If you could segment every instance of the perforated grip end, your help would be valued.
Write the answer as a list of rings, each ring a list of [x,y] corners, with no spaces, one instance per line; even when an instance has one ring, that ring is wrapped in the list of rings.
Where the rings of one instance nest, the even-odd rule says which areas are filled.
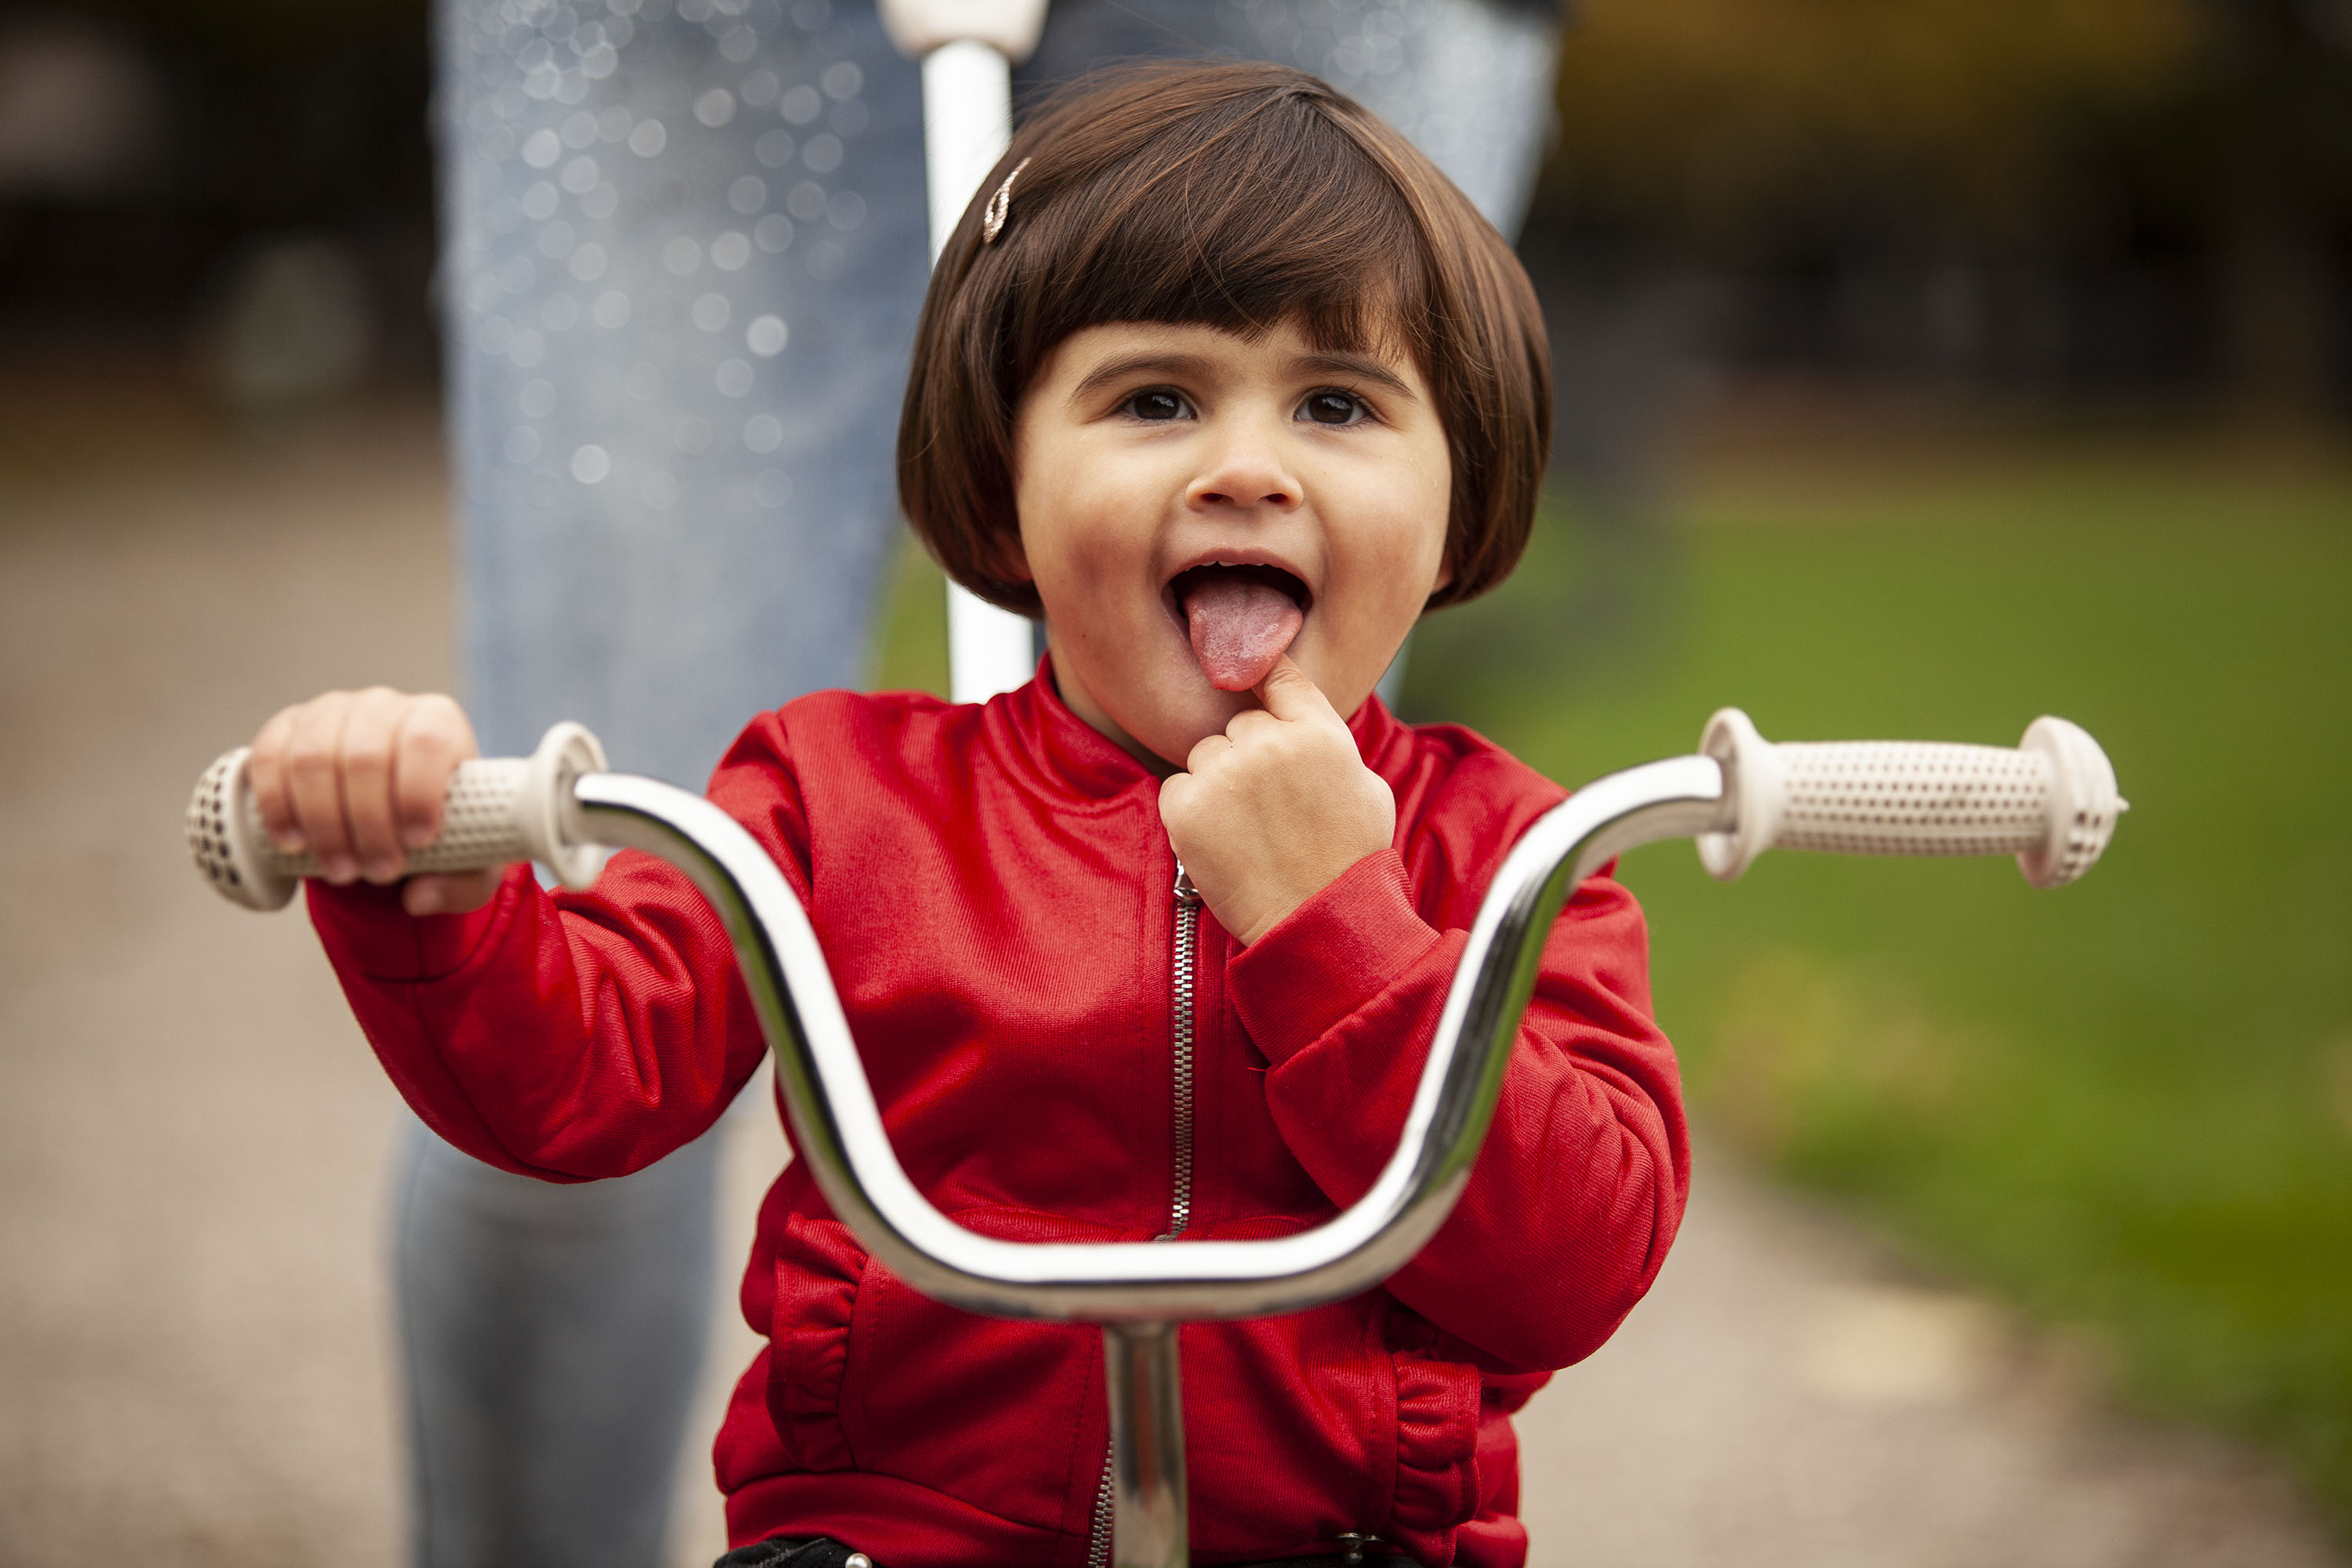
[[[2112,769],[2097,743],[2075,725],[2048,716],[2034,721],[2018,749],[1934,742],[1877,742],[1771,744],[1736,710],[1725,710],[1710,721],[1701,749],[1724,764],[1737,809],[1733,828],[1699,838],[1701,857],[1710,873],[1727,880],[1739,875],[1759,852],[1771,847],[1858,854],[1937,856],[2011,853],[2034,886],[2054,887],[2077,878],[2100,857],[2126,805],[2117,795]]]
[[[408,853],[405,868],[413,873],[467,871],[532,858],[548,865],[567,886],[583,889],[593,882],[601,859],[595,845],[580,839],[567,821],[572,783],[582,773],[604,770],[603,749],[584,727],[568,723],[552,727],[530,759],[477,759],[458,765],[445,797],[443,829],[433,844]],[[246,777],[250,749],[241,748],[220,756],[201,776],[186,813],[186,838],[198,870],[222,896],[248,908],[268,911],[285,906],[301,879],[320,874],[315,856],[283,852],[267,835]]]

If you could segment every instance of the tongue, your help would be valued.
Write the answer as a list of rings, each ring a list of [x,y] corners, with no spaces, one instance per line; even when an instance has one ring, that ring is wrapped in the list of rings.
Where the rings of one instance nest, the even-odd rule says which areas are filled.
[[[1298,633],[1304,620],[1300,609],[1288,595],[1265,582],[1222,573],[1210,575],[1187,594],[1184,604],[1192,645],[1202,670],[1215,689],[1232,691],[1251,689],[1263,680]]]

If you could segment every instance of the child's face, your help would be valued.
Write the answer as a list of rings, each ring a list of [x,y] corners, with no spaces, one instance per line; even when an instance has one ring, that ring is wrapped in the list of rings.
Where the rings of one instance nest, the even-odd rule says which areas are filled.
[[[1027,389],[1015,416],[1014,463],[1023,565],[1044,602],[1059,689],[1076,712],[1132,752],[1181,766],[1192,747],[1257,702],[1250,690],[1220,690],[1195,653],[1185,608],[1195,587],[1210,584],[1195,613],[1242,577],[1277,584],[1303,604],[1304,616],[1288,653],[1343,715],[1370,693],[1433,591],[1443,584],[1451,479],[1448,443],[1428,386],[1409,355],[1393,349],[1347,354],[1320,353],[1288,322],[1253,341],[1211,327],[1134,323],[1093,327],[1061,342]]]

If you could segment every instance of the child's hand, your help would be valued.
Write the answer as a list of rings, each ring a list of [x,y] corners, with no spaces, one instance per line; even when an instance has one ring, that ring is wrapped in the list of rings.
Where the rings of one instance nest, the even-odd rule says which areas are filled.
[[[248,776],[264,825],[278,846],[290,852],[311,849],[326,879],[340,886],[360,878],[383,885],[401,879],[407,849],[431,843],[439,834],[446,784],[458,763],[478,754],[476,739],[463,710],[446,695],[411,696],[379,687],[358,692],[334,691],[279,711],[265,724],[253,742]],[[413,877],[403,889],[403,906],[412,914],[466,912],[482,907],[495,893],[503,871],[492,868],[470,873]]]
[[[1167,778],[1159,795],[1160,813],[1180,859],[1221,924],[1243,944],[1249,945],[1360,859],[1391,846],[1394,831],[1395,802],[1387,784],[1364,765],[1350,731],[1317,686],[1286,653],[1255,690],[1264,707],[1237,714],[1222,733],[1202,740],[1187,757],[1187,772]]]

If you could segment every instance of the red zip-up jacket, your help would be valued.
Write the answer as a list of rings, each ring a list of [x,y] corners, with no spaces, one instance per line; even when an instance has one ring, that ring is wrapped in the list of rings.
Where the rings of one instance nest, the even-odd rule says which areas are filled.
[[[1175,869],[1150,772],[1070,713],[1045,675],[982,709],[911,694],[816,693],[752,723],[717,771],[709,793],[771,851],[814,923],[899,1160],[934,1205],[971,1229],[1014,1240],[1138,1240],[1162,1235],[1189,1201],[1184,1238],[1262,1237],[1314,1226],[1364,1192],[1392,1150],[1478,900],[1511,843],[1562,791],[1459,727],[1406,728],[1370,700],[1350,723],[1365,761],[1395,792],[1397,835],[1244,951],[1200,910],[1189,1090],[1174,1059]],[[1341,1531],[1371,1532],[1425,1565],[1522,1563],[1513,1412],[1557,1369],[1599,1347],[1652,1282],[1683,1210],[1687,1152],[1674,1058],[1650,1016],[1644,926],[1629,893],[1599,876],[1582,884],[1558,921],[1475,1175],[1445,1227],[1386,1288],[1293,1317],[1184,1327],[1181,1339],[1194,1561],[1212,1564],[1331,1551]],[[767,1194],[740,1301],[769,1345],[742,1378],[715,1446],[732,1540],[827,1533],[896,1568],[1083,1567],[1095,1535],[1108,1433],[1098,1330],[985,1318],[929,1301],[870,1259],[794,1163]],[[719,923],[678,872],[625,852],[588,895],[547,894],[520,868],[476,914],[410,920],[386,889],[312,887],[311,912],[358,1016],[399,1090],[442,1137],[498,1167],[564,1182],[636,1171],[705,1131],[761,1063],[763,1046]],[[1190,1193],[1180,1192],[1178,1122],[1190,1111]]]

